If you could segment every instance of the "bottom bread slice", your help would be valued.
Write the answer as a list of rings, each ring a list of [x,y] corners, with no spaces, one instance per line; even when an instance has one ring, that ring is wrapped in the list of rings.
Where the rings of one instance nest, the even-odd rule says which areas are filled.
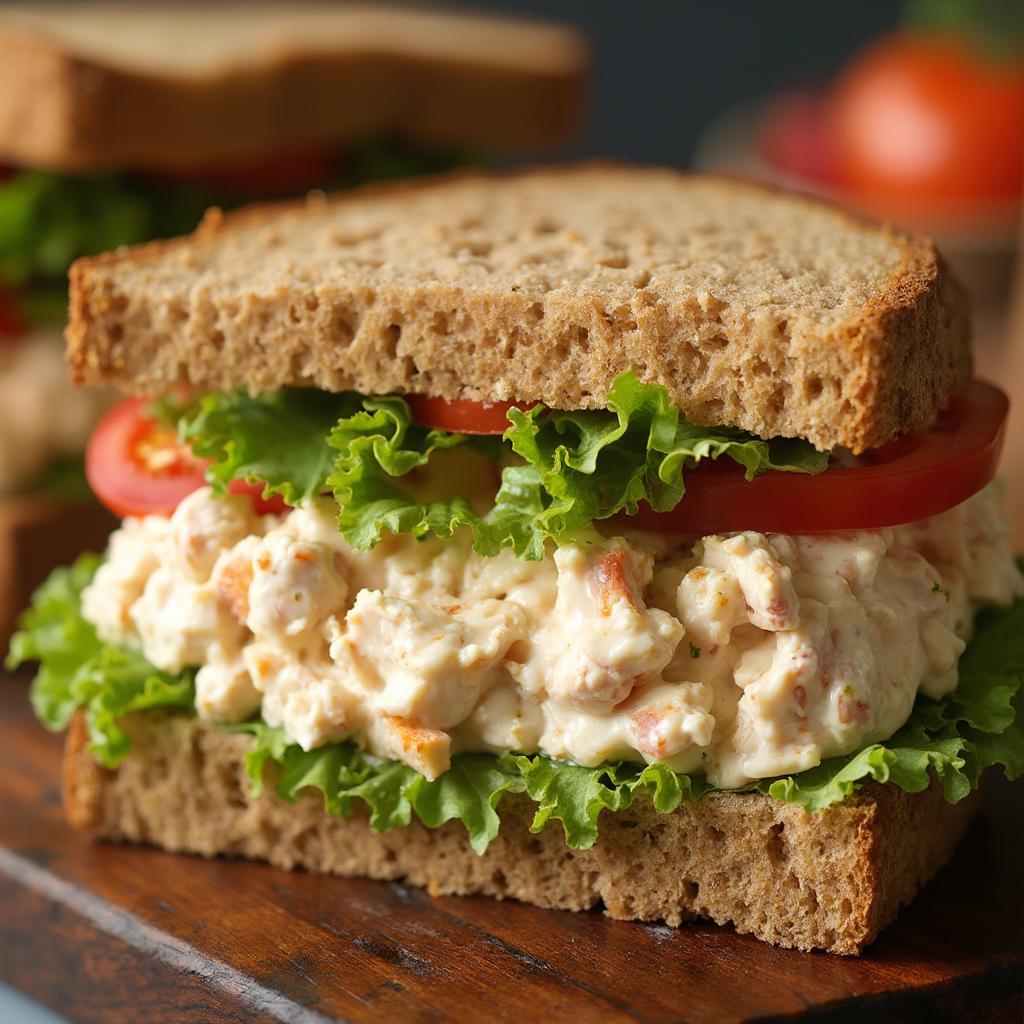
[[[975,810],[973,798],[951,807],[937,785],[915,796],[891,786],[871,785],[855,798],[816,814],[757,794],[716,794],[661,815],[643,798],[627,810],[601,816],[599,842],[586,852],[567,848],[557,821],[535,834],[528,831],[535,806],[525,795],[507,795],[500,805],[502,829],[483,857],[474,853],[459,822],[430,830],[418,822],[380,834],[371,829],[365,814],[343,819],[325,814],[319,794],[309,791],[294,805],[274,797],[270,778],[262,795],[253,798],[242,764],[250,739],[182,714],[146,713],[124,720],[135,747],[114,772],[102,767],[88,754],[84,722],[76,717],[69,732],[64,761],[65,808],[71,822],[103,839],[149,843],[171,851],[261,859],[281,867],[412,883],[439,895],[481,894],[518,899],[544,907],[583,910],[601,903],[613,918],[678,923],[693,918],[709,918],[780,946],[859,954],[948,858]]]

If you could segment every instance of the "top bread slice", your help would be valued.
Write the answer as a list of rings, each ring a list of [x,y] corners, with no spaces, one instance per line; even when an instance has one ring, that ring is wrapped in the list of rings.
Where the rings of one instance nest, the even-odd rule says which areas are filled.
[[[966,301],[931,242],[853,216],[822,202],[737,181],[625,166],[587,165],[501,176],[452,175],[210,216],[194,235],[81,260],[72,267],[68,359],[78,384],[110,383],[135,393],[156,393],[183,382],[204,390],[244,386],[257,391],[286,385],[545,403],[554,408],[601,408],[615,376],[628,369],[667,388],[672,400],[693,423],[738,426],[763,436],[802,436],[820,448],[870,449],[929,421],[970,373]]]
[[[0,162],[69,170],[111,166],[180,169],[241,160],[291,147],[322,148],[389,134],[428,144],[529,152],[563,142],[579,123],[588,58],[585,40],[573,29],[536,21],[379,4],[199,4],[19,3],[0,5]]]

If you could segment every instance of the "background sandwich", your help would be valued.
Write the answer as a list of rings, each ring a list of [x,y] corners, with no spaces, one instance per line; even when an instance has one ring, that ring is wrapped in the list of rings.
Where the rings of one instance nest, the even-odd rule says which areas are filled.
[[[193,237],[82,261],[73,268],[69,356],[76,380],[165,397],[129,400],[105,418],[90,444],[87,471],[98,496],[127,518],[102,563],[87,558],[43,587],[13,644],[12,662],[41,661],[33,700],[47,725],[69,726],[65,798],[70,820],[100,836],[425,884],[437,893],[483,892],[578,910],[602,901],[612,916],[670,921],[705,915],[781,945],[858,953],[948,856],[971,815],[968,797],[986,766],[1024,769],[1018,698],[1024,668],[1022,587],[991,486],[1008,406],[999,390],[971,379],[964,299],[930,242],[853,218],[828,205],[735,182],[651,170],[594,166],[497,178],[452,177],[210,218]]]
[[[157,5],[32,3],[0,5],[0,304],[0,565],[0,635],[7,637],[15,615],[49,568],[87,545],[99,546],[113,522],[90,503],[81,476],[81,449],[89,429],[105,405],[104,396],[69,389],[58,335],[66,310],[66,269],[77,256],[192,230],[206,208],[452,167],[473,155],[536,152],[564,141],[580,118],[586,51],[577,33],[543,23],[377,5]]]

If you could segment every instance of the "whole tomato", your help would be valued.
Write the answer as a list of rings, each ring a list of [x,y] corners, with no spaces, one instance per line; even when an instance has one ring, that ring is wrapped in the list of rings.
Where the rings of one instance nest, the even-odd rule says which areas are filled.
[[[877,207],[911,209],[953,203],[1003,203],[1020,196],[1024,179],[1024,58],[989,59],[964,36],[904,32],[886,37],[859,54],[836,81],[830,103],[831,137],[837,182],[851,195]]]

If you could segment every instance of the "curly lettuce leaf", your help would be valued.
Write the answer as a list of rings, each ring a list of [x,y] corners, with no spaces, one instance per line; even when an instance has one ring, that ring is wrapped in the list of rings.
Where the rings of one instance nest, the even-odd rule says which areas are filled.
[[[419,819],[430,828],[436,828],[449,821],[458,820],[466,827],[473,850],[481,855],[497,835],[501,821],[496,809],[505,792],[523,792],[524,780],[515,770],[512,758],[466,753],[455,756],[448,771],[431,782],[418,774],[405,792]]]
[[[190,671],[177,676],[153,668],[141,654],[101,642],[94,628],[81,615],[81,593],[92,579],[102,559],[94,554],[83,555],[70,567],[56,570],[34,595],[31,607],[21,616],[19,631],[13,636],[5,664],[12,669],[29,662],[39,662],[30,693],[35,712],[44,725],[53,731],[64,729],[78,710],[83,709],[90,739],[88,747],[100,763],[113,768],[130,749],[130,738],[118,722],[126,714],[158,708],[192,708],[194,703],[194,675]]]
[[[322,492],[337,456],[328,443],[328,436],[339,420],[353,415],[362,405],[360,398],[350,393],[335,394],[313,389],[287,389],[256,396],[241,390],[210,393],[178,412],[167,402],[157,411],[163,418],[176,419],[180,438],[190,444],[196,456],[211,460],[206,477],[216,493],[225,494],[229,483],[237,478],[264,484],[263,497],[279,495],[292,507]]]
[[[521,557],[540,559],[547,539],[561,541],[589,530],[594,522],[623,512],[634,514],[640,501],[646,501],[657,511],[671,510],[684,498],[684,472],[703,459],[729,458],[743,466],[748,480],[767,469],[818,474],[826,468],[829,457],[805,442],[787,439],[768,442],[733,428],[701,428],[685,422],[660,385],[645,385],[631,372],[618,376],[608,397],[608,410],[571,412],[546,410],[539,405],[528,411],[510,410],[504,440],[523,461],[505,468],[492,510],[478,516],[462,498],[424,504],[406,494],[391,482],[426,464],[434,451],[465,442],[460,436],[412,427],[406,402],[397,398],[365,402],[366,411],[338,424],[329,442],[339,453],[337,467],[328,481],[341,508],[338,527],[352,545],[362,550],[372,547],[387,532],[448,537],[461,525],[472,530],[476,552],[489,556],[508,545]]]
[[[919,695],[908,721],[890,740],[867,747],[853,754],[832,759],[797,775],[758,783],[756,788],[780,800],[797,803],[814,812],[846,798],[868,781],[892,783],[911,793],[925,790],[933,776],[941,781],[947,800],[955,804],[976,787],[983,769],[999,765],[1010,780],[1024,774],[1024,598],[1007,610],[979,615],[976,633],[959,662],[959,679],[956,691],[937,701]]]
[[[684,800],[697,799],[714,789],[704,778],[677,774],[663,764],[614,763],[588,768],[537,755],[457,754],[448,773],[429,781],[401,762],[374,759],[350,742],[329,744],[305,752],[280,730],[257,721],[229,727],[252,736],[245,764],[257,794],[269,770],[280,798],[293,802],[307,788],[321,793],[328,813],[348,815],[357,800],[368,805],[372,827],[381,830],[408,825],[414,813],[428,828],[460,820],[476,852],[484,851],[500,829],[499,803],[506,793],[523,793],[538,805],[531,827],[535,831],[559,821],[568,847],[586,849],[597,841],[600,815],[625,810],[642,794],[659,813],[671,813]],[[1011,780],[1024,773],[1024,598],[1009,609],[980,616],[977,632],[960,662],[960,684],[955,692],[937,702],[920,696],[906,725],[891,739],[786,778],[764,780],[748,788],[817,812],[849,797],[870,780],[918,793],[938,777],[950,802],[956,802],[972,791],[984,769],[997,764]],[[137,653],[102,643],[80,613],[80,596],[99,564],[97,556],[85,556],[69,569],[58,570],[37,593],[12,642],[8,666],[40,662],[31,697],[39,718],[51,729],[63,728],[78,709],[85,709],[93,754],[111,768],[130,750],[130,739],[117,721],[126,714],[157,708],[191,708],[195,691],[191,672],[177,678],[153,668]]]
[[[541,492],[531,467],[510,467],[505,473],[492,510],[479,517],[464,497],[427,501],[415,499],[395,481],[426,465],[434,453],[466,446],[496,459],[501,454],[501,441],[421,428],[412,423],[407,404],[399,398],[368,399],[353,393],[333,394],[315,390],[289,389],[252,396],[243,390],[211,393],[183,408],[172,398],[155,403],[154,414],[176,428],[198,457],[210,460],[206,478],[217,493],[225,493],[231,480],[239,477],[264,485],[263,496],[279,494],[292,506],[330,487],[339,503],[339,530],[359,550],[371,549],[388,532],[449,537],[462,525],[474,529],[479,553],[496,554],[505,544],[533,558],[542,557],[545,535],[536,527],[536,515],[542,508]]]
[[[363,801],[369,810],[371,826],[379,831],[410,824],[413,811],[426,826],[436,828],[449,821],[458,820],[465,826],[473,849],[482,854],[497,834],[501,823],[496,809],[504,792],[521,791],[525,786],[512,758],[478,754],[456,754],[448,771],[435,780],[428,780],[400,762],[382,762],[363,753],[353,742],[333,743],[306,752],[289,740],[282,730],[257,721],[228,728],[252,735],[253,744],[245,758],[254,793],[260,794],[267,766],[276,765],[276,794],[280,799],[294,803],[306,788],[321,792],[327,812],[348,817],[356,800]]]
[[[327,481],[339,505],[338,526],[345,539],[358,550],[370,550],[386,533],[407,533],[420,537],[430,534],[447,539],[461,526],[473,531],[475,549],[481,555],[494,555],[508,544],[518,555],[538,559],[543,556],[545,534],[537,527],[537,517],[543,506],[539,482],[530,467],[518,466],[506,468],[491,511],[479,516],[464,497],[425,501],[416,499],[394,482],[426,464],[435,453],[467,445],[497,458],[501,451],[501,441],[421,428],[413,424],[407,403],[401,398],[363,399],[363,410],[338,423],[328,441],[337,454],[334,471]]]
[[[535,755],[457,754],[447,772],[431,781],[400,762],[382,762],[363,753],[353,742],[333,743],[306,752],[290,741],[282,730],[258,721],[227,727],[254,737],[245,762],[255,795],[261,792],[267,767],[274,766],[277,796],[294,803],[305,788],[319,790],[327,812],[348,817],[357,798],[367,805],[372,827],[380,831],[409,824],[413,812],[427,827],[436,828],[449,821],[459,821],[466,827],[473,850],[482,854],[500,831],[499,803],[506,793],[527,793],[538,805],[531,829],[539,832],[551,819],[561,822],[568,847],[588,850],[597,839],[599,816],[603,810],[615,811],[630,806],[638,792],[647,791],[659,813],[671,813],[683,799],[697,799],[707,788],[703,781],[676,774],[663,765],[620,764],[586,768]]]
[[[622,762],[590,768],[560,762],[544,756],[517,756],[516,763],[525,781],[527,793],[539,804],[530,830],[537,833],[551,820],[561,821],[567,846],[576,849],[590,849],[597,840],[599,815],[606,810],[613,812],[629,807],[639,792],[646,792],[658,813],[672,813],[684,799],[694,800],[710,789],[704,779],[679,774],[659,763],[645,765]]]
[[[292,505],[329,487],[339,505],[338,526],[344,538],[358,550],[369,550],[389,533],[448,538],[461,527],[470,530],[477,553],[490,556],[509,546],[519,557],[542,559],[548,539],[557,543],[590,531],[593,522],[623,512],[634,513],[642,500],[660,512],[674,508],[685,495],[684,472],[702,460],[727,457],[743,466],[749,479],[768,469],[816,474],[827,466],[828,456],[797,440],[765,441],[733,428],[701,428],[685,422],[662,386],[642,384],[632,372],[618,377],[608,397],[608,410],[573,412],[511,409],[510,426],[502,438],[481,438],[416,426],[406,402],[400,397],[368,398],[352,393],[334,395],[311,389],[291,389],[255,396],[239,391],[209,394],[181,412],[165,403],[162,412],[200,457],[212,460],[207,479],[221,493],[235,476],[264,484],[264,495],[280,494]],[[490,509],[476,510],[458,485],[474,491],[474,482],[452,475],[454,495],[425,499],[405,478],[427,466],[438,453],[467,446],[506,463]]]
[[[633,514],[644,500],[657,512],[674,508],[685,495],[684,472],[702,460],[726,456],[744,467],[748,481],[767,469],[818,474],[827,467],[828,455],[799,440],[765,441],[739,429],[698,427],[686,421],[671,403],[665,387],[641,383],[632,371],[617,377],[607,398],[608,411],[546,411],[540,405],[528,411],[510,410],[511,427],[505,435],[515,452],[540,473],[540,484],[548,500],[540,519],[543,530],[555,539],[587,528],[591,522],[623,512]]]

